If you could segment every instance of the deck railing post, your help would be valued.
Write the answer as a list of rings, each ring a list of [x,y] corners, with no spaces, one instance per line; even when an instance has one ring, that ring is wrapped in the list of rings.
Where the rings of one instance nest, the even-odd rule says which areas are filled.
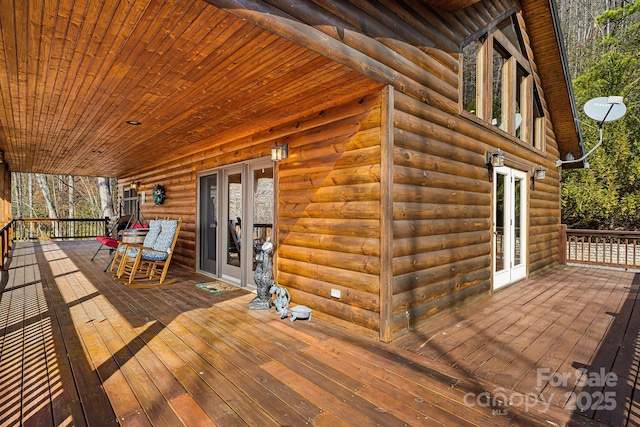
[[[6,255],[5,250],[6,252],[6,244],[5,246],[7,230],[6,227],[3,227],[2,232],[2,244],[0,250],[1,255],[0,256],[0,271],[4,270],[4,260]]]
[[[564,224],[560,224],[559,227],[559,265],[566,265],[567,259],[567,226]]]

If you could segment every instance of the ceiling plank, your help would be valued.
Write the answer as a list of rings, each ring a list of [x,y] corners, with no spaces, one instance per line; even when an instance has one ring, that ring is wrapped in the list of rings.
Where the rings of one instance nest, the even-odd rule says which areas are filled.
[[[120,176],[207,148],[262,130],[376,90],[381,84],[329,59],[236,17],[204,1],[178,0],[167,2],[163,0],[112,1],[66,0],[34,1],[0,0],[0,145],[13,171],[84,175]],[[128,126],[126,120],[140,120],[142,126]]]

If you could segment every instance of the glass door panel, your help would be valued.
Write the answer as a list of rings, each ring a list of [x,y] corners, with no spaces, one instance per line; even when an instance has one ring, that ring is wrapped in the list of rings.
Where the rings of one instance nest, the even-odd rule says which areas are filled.
[[[497,273],[505,269],[504,257],[505,249],[505,231],[504,227],[505,221],[505,184],[506,178],[504,174],[497,173],[495,179],[496,184],[495,197],[495,221],[496,221],[494,233],[495,257],[495,269]]]
[[[225,250],[224,263],[222,267],[222,274],[233,281],[240,282],[241,278],[242,244],[242,239],[243,195],[242,174],[241,170],[225,172],[225,183],[224,200],[225,204],[224,211],[224,219],[226,224],[225,231]]]
[[[255,284],[254,277],[254,273],[257,266],[256,257],[264,243],[269,237],[273,243],[274,203],[274,169],[272,163],[268,163],[255,165],[251,167],[252,183],[250,204],[252,205],[251,210],[252,215],[248,220],[250,221],[251,233],[248,237],[252,242],[252,248],[248,255],[252,260],[246,264],[250,269],[247,276],[250,280],[250,284]]]
[[[199,269],[205,272],[213,275],[217,275],[217,245],[218,225],[217,218],[218,214],[217,210],[218,190],[217,180],[218,174],[212,174],[200,177],[200,209],[199,246]]]
[[[511,283],[526,277],[526,191],[528,181],[526,173],[514,170],[511,173],[513,181],[512,196],[513,200],[512,205],[512,232],[513,236],[512,241],[511,259],[512,259],[510,279]]]
[[[514,266],[522,264],[521,249],[522,236],[521,235],[522,230],[521,223],[521,195],[523,183],[523,179],[513,176],[514,186],[513,192],[514,200],[514,213],[513,217],[514,229],[514,241],[513,254]]]

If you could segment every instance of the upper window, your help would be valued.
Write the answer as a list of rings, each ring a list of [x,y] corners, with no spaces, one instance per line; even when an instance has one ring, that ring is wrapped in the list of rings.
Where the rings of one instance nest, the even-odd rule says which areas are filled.
[[[519,27],[513,19],[509,18],[479,37],[468,42],[462,48],[463,59],[462,76],[462,107],[466,111],[531,145],[542,150],[544,138],[544,122],[541,108],[527,56],[523,53],[522,42],[519,36]]]

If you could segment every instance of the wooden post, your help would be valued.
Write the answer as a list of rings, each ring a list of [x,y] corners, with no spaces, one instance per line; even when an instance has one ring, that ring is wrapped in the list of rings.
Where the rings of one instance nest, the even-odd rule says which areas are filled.
[[[559,265],[566,265],[567,243],[567,226],[564,224],[560,224],[559,227]]]
[[[5,221],[7,222],[11,220],[12,216],[12,191],[11,193],[12,185],[12,177],[9,166],[6,162],[4,171],[6,175],[6,180],[5,178],[6,187],[5,185],[6,190],[5,205],[6,212]]]
[[[0,206],[0,226],[4,226],[7,222],[7,220],[10,214],[6,212],[7,206],[6,202],[7,198],[7,194],[10,194],[10,186],[7,192],[7,182],[6,163],[0,163],[0,197],[1,201]]]
[[[380,202],[381,206],[380,221],[380,316],[379,338],[382,342],[391,342],[393,338],[393,262],[393,197],[391,189],[393,182],[393,155],[394,101],[394,89],[391,85],[382,93],[381,110],[381,162],[380,185]]]

